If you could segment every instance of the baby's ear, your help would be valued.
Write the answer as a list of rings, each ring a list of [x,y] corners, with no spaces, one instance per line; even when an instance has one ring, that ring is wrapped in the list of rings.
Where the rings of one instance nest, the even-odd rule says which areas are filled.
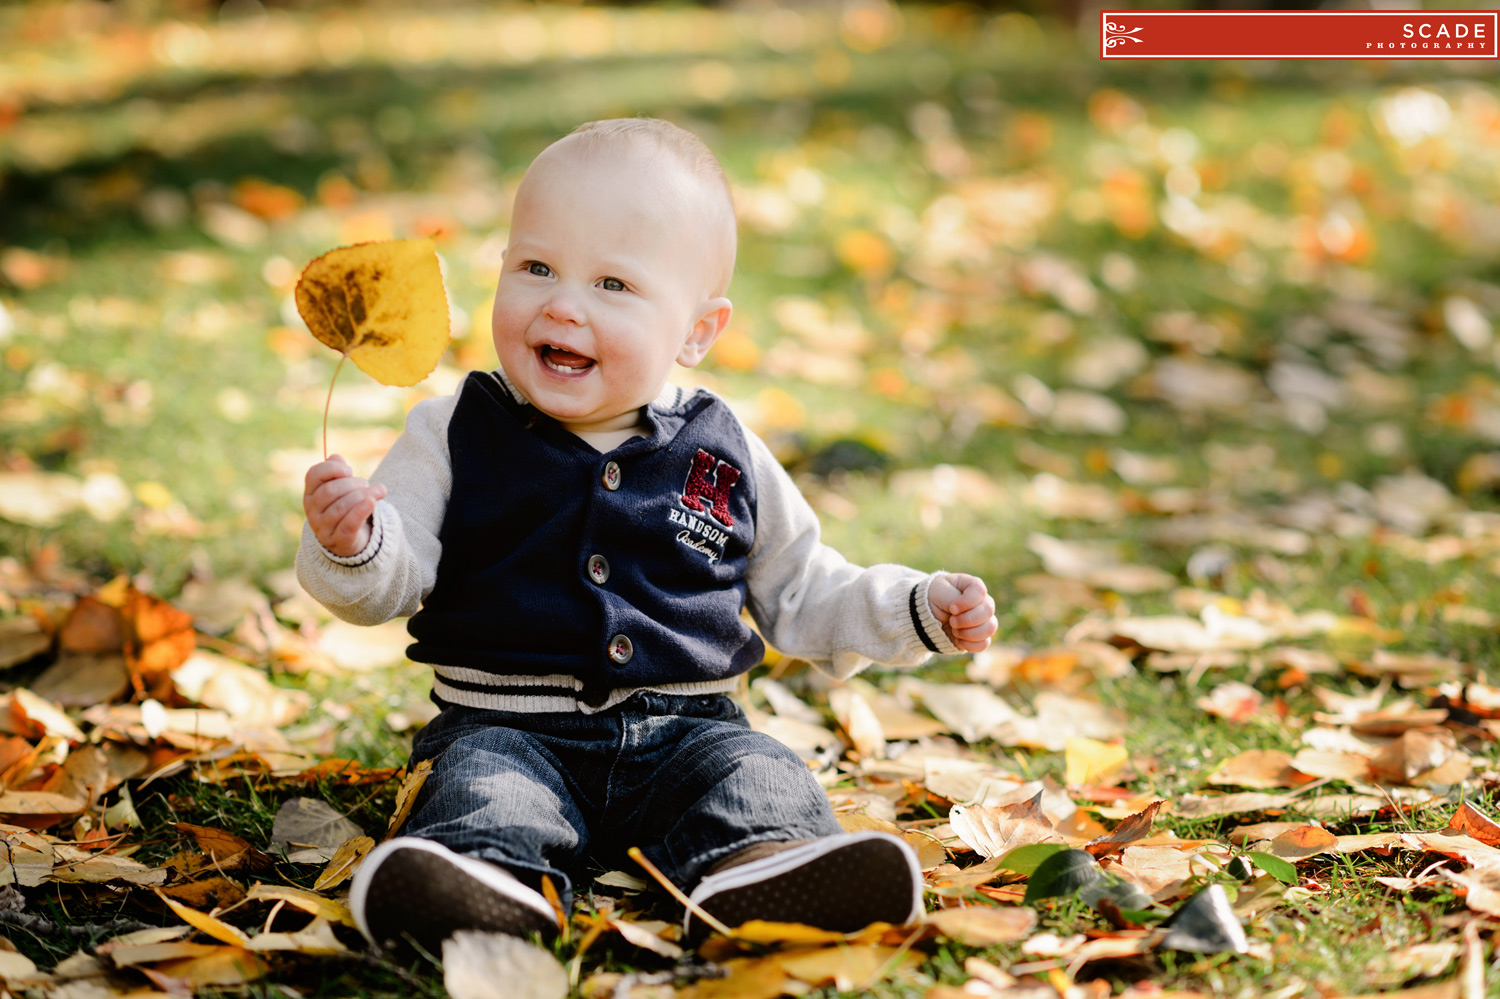
[[[677,362],[684,367],[695,367],[703,360],[718,337],[726,327],[732,314],[732,304],[728,298],[719,297],[705,303],[677,358]]]

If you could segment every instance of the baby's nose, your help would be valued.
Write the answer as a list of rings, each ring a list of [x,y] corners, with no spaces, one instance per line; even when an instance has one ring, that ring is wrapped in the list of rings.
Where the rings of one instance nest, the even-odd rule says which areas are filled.
[[[584,318],[582,310],[575,295],[564,289],[557,289],[549,299],[545,308],[546,315],[555,321],[563,323],[581,324]]]

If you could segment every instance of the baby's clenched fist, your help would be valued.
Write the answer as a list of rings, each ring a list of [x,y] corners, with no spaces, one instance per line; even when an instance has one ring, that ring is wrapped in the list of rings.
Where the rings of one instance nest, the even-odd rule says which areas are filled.
[[[334,455],[310,468],[306,475],[303,502],[304,512],[315,536],[327,550],[340,557],[349,557],[360,553],[368,543],[371,535],[371,517],[378,501],[386,496],[387,490],[383,484],[372,485],[354,475],[351,467],[340,455]]]
[[[988,594],[984,582],[976,576],[958,573],[944,573],[935,577],[929,588],[928,597],[933,615],[941,623],[945,633],[954,645],[966,652],[975,653],[983,651],[990,645],[991,638],[998,630],[994,601]]]

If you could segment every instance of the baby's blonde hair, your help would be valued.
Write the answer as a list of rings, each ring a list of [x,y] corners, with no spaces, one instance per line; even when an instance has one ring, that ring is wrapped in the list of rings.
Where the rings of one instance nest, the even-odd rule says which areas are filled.
[[[737,232],[735,211],[729,181],[720,163],[705,143],[691,132],[665,120],[645,117],[592,120],[579,126],[566,138],[576,139],[585,150],[619,150],[623,148],[636,152],[654,152],[668,154],[694,179],[700,182],[705,196],[705,207],[711,213],[710,224],[705,230],[716,243],[722,265],[711,294],[718,296],[725,294],[732,276],[737,249]]]

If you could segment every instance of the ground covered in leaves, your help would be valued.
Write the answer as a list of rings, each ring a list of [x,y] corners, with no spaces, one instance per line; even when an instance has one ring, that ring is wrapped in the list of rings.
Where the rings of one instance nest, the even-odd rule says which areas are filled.
[[[1018,15],[853,0],[838,7],[736,10],[277,8],[36,3],[0,9],[0,715],[0,978],[12,993],[63,998],[249,989],[255,995],[489,995],[496,981],[594,997],[925,996],[1500,995],[1494,930],[1500,923],[1499,643],[1500,485],[1500,101],[1481,66],[1412,63],[1103,65],[1091,41]],[[597,871],[552,953],[480,939],[456,943],[446,965],[396,963],[363,949],[341,898],[358,859],[394,826],[420,775],[401,772],[410,733],[430,715],[427,675],[403,661],[403,628],[354,629],[330,620],[290,578],[302,472],[319,455],[319,412],[336,357],[302,329],[291,293],[302,265],[335,245],[390,236],[433,238],[445,269],[455,339],[435,373],[415,389],[389,389],[347,370],[334,393],[329,445],[367,473],[394,438],[406,407],[493,360],[486,319],[518,173],[541,146],[582,119],[646,111],[695,127],[724,158],[742,218],[735,322],[696,379],[727,396],[799,478],[834,544],[853,558],[983,573],[999,600],[1003,640],[985,655],[834,685],[774,654],[743,691],[753,721],[805,755],[847,827],[896,830],[920,853],[929,919],[841,938],[762,924],[684,954],[671,901],[642,871]]]

